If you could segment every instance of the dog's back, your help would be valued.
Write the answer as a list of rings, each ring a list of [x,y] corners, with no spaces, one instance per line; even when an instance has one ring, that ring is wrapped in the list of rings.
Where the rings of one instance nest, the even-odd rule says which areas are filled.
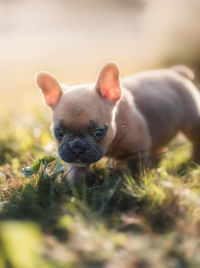
[[[143,115],[148,123],[153,143],[153,147],[156,149],[169,142],[176,134],[181,129],[190,139],[194,139],[194,134],[197,130],[197,125],[199,125],[199,131],[200,129],[200,95],[197,89],[189,79],[194,79],[194,73],[187,66],[175,66],[169,69],[164,69],[144,72],[125,77],[122,81],[123,86],[132,92],[137,107]]]

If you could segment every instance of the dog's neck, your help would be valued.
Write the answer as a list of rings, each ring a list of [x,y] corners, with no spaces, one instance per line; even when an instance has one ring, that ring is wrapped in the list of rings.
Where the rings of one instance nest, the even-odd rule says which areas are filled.
[[[114,156],[118,158],[124,157],[129,149],[132,142],[134,148],[137,148],[137,144],[141,144],[142,143],[137,141],[144,139],[143,143],[145,147],[146,142],[151,142],[147,137],[146,133],[149,133],[149,129],[146,121],[135,105],[134,98],[130,91],[123,87],[123,95],[121,99],[118,104],[116,118],[115,116],[116,130],[116,134],[111,144],[108,148],[106,155],[112,157]],[[138,148],[138,151],[143,150],[143,148]]]

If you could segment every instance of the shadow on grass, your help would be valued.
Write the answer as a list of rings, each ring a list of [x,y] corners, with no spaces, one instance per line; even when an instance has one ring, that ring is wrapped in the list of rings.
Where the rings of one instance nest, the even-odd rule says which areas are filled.
[[[151,174],[145,175],[141,179],[140,185],[128,174],[119,169],[112,169],[108,170],[102,167],[94,166],[89,177],[87,186],[83,181],[72,186],[74,187],[69,186],[63,175],[63,166],[53,158],[44,158],[35,162],[31,167],[27,168],[22,172],[29,178],[24,183],[22,189],[17,189],[12,194],[9,201],[2,208],[0,215],[0,220],[8,220],[12,219],[19,220],[30,220],[39,224],[45,233],[54,235],[61,241],[65,241],[68,237],[70,231],[66,228],[61,227],[59,223],[61,218],[66,215],[71,217],[72,221],[76,221],[77,216],[81,217],[85,222],[103,222],[107,228],[123,231],[143,232],[150,228],[153,232],[160,233],[170,231],[175,225],[175,219],[179,212],[173,192],[167,192],[160,187],[157,182],[159,178]],[[124,214],[130,218],[132,217],[132,221],[128,222],[124,219]]]
[[[177,164],[176,167],[172,167],[167,169],[167,171],[168,173],[178,177],[182,177],[188,174],[190,174],[190,172],[198,167],[198,165],[190,160],[191,159],[188,159],[182,162]]]
[[[15,187],[9,197],[9,201],[2,202],[0,216],[0,220],[16,220],[25,221],[29,220],[38,223],[44,232],[54,235],[61,241],[65,241],[68,236],[68,232],[66,228],[60,227],[59,222],[60,218],[65,215],[68,215],[74,219],[77,215],[81,215],[86,221],[98,215],[103,215],[109,205],[110,199],[112,199],[117,187],[119,186],[119,178],[116,184],[116,171],[110,176],[103,174],[103,169],[99,169],[98,176],[95,168],[90,176],[88,186],[84,182],[80,182],[72,187],[67,182],[63,173],[64,170],[62,165],[53,158],[44,157],[44,158],[37,161],[30,167],[25,168],[22,172],[26,175],[27,179],[24,178],[23,186],[20,185]],[[98,181],[97,177],[103,178]],[[94,211],[95,215],[91,216]]]
[[[146,172],[141,176],[139,185],[127,171],[115,168],[108,169],[104,166],[98,165],[93,166],[89,176],[87,186],[82,180],[70,187],[65,178],[62,164],[53,158],[44,157],[35,162],[32,166],[24,169],[23,173],[27,178],[21,176],[22,184],[16,186],[1,207],[0,216],[0,235],[6,233],[6,239],[0,241],[0,245],[4,250],[7,242],[10,238],[9,234],[13,228],[19,228],[19,232],[23,233],[27,231],[27,241],[30,241],[30,232],[34,233],[35,227],[31,229],[30,223],[39,227],[41,237],[46,244],[44,246],[46,254],[45,258],[50,262],[54,260],[55,254],[52,258],[52,253],[57,254],[57,247],[65,247],[64,255],[71,252],[72,256],[76,256],[74,262],[80,265],[76,267],[104,267],[105,262],[110,258],[105,254],[104,249],[99,250],[100,245],[106,241],[110,241],[110,243],[116,243],[115,250],[120,250],[119,244],[128,242],[128,237],[132,236],[133,240],[139,238],[139,243],[146,244],[143,241],[147,235],[155,244],[155,237],[168,237],[170,232],[177,232],[178,228],[177,222],[184,217],[189,218],[191,216],[186,214],[191,211],[190,207],[181,203],[176,191],[167,179],[162,177],[162,174],[155,169],[150,172]],[[176,255],[178,251],[174,243],[169,254],[181,263],[184,259],[184,255]],[[9,252],[4,254],[10,264],[12,255],[9,247]],[[93,249],[92,253],[87,253],[88,245]],[[16,249],[18,244],[19,237],[16,237]],[[15,220],[13,226],[10,220]],[[160,247],[160,243],[158,247],[154,249],[157,251]],[[50,244],[50,250],[48,244],[48,240]],[[59,267],[56,262],[55,267]],[[68,259],[64,260],[67,264]],[[143,257],[138,259],[142,261]],[[5,221],[5,225],[1,224]],[[84,243],[80,243],[83,239]],[[9,227],[7,231],[6,226]],[[19,222],[22,226],[18,225]]]

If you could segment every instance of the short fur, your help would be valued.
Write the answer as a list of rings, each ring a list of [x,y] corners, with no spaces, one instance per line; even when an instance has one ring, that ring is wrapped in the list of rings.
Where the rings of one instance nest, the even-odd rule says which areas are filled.
[[[60,155],[63,160],[70,159],[69,169],[70,173],[69,178],[74,179],[82,171],[86,172],[92,158],[96,161],[105,155],[117,159],[125,160],[134,173],[138,167],[138,163],[142,162],[149,165],[149,157],[157,152],[174,138],[178,131],[182,131],[191,141],[193,145],[193,160],[200,164],[200,93],[191,81],[194,77],[194,72],[185,66],[173,66],[172,68],[142,72],[126,77],[120,81],[119,76],[119,69],[117,65],[112,62],[104,66],[97,79],[96,84],[84,85],[67,88],[64,93],[63,87],[53,76],[47,73],[39,73],[36,77],[36,82],[43,92],[46,102],[53,110],[53,124],[54,128],[62,121],[67,130],[62,142],[57,140],[58,147],[62,149]],[[88,134],[88,127],[91,119],[101,127],[107,125],[108,127],[105,137],[98,141]],[[77,160],[73,160],[72,150],[78,149],[84,152],[78,152]],[[72,149],[69,144],[72,142],[77,144]],[[71,132],[71,138],[68,137]]]

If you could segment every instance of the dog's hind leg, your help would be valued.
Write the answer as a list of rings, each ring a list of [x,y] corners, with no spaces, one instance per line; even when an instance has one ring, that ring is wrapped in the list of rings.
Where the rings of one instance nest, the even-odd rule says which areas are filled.
[[[192,155],[192,162],[193,160],[196,164],[200,164],[200,118],[199,120],[191,125],[190,126],[190,127],[183,129],[183,132],[185,135],[192,143],[193,150]]]
[[[193,143],[193,153],[192,157],[193,161],[197,164],[200,164],[200,142],[198,143]]]

